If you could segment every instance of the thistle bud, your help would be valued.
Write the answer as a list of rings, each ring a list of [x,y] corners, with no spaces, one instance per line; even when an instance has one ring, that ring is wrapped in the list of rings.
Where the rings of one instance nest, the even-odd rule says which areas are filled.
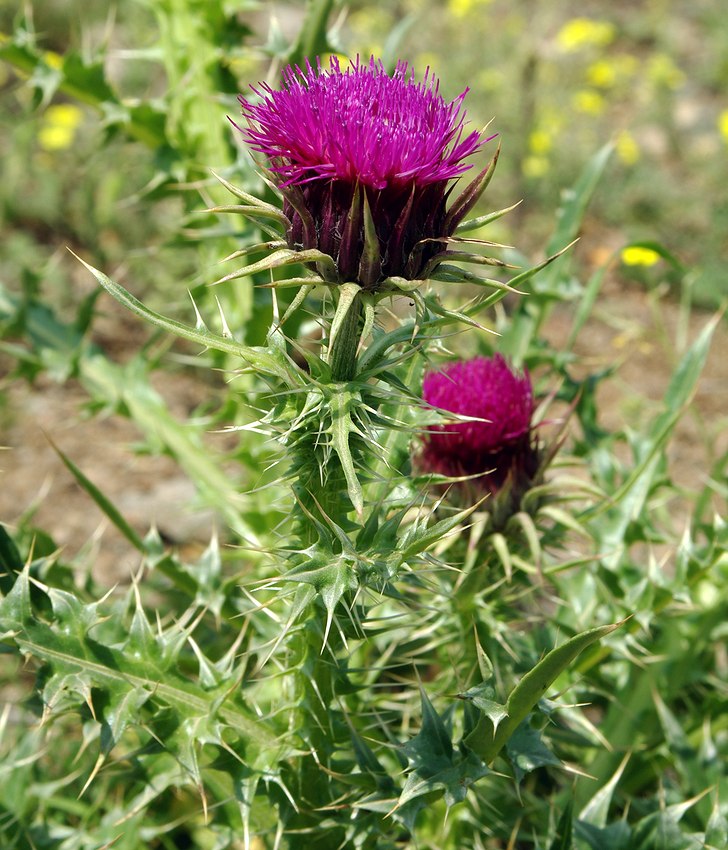
[[[531,381],[527,371],[520,375],[512,371],[503,357],[497,354],[491,358],[480,357],[451,364],[439,371],[427,373],[423,385],[423,398],[429,405],[455,414],[451,422],[429,427],[423,436],[422,447],[415,464],[422,471],[453,478],[472,477],[453,485],[461,500],[473,500],[487,494],[508,499],[510,511],[517,510],[521,497],[533,482],[539,468],[539,453],[533,434],[532,422],[534,403]]]

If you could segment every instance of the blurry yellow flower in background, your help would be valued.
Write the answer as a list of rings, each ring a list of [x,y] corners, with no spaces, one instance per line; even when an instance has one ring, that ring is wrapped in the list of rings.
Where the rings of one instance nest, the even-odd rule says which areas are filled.
[[[572,100],[573,108],[577,111],[591,115],[599,115],[604,111],[605,105],[605,101],[602,95],[595,91],[586,89],[582,89],[574,93]]]
[[[612,62],[604,59],[600,59],[592,63],[587,69],[587,79],[590,84],[596,87],[603,88],[610,88],[616,83],[617,77],[617,72]]]
[[[540,155],[548,153],[553,148],[553,140],[551,135],[547,131],[540,129],[532,131],[529,137],[529,148],[533,154]]]
[[[63,56],[53,51],[47,51],[43,53],[43,58],[47,66],[54,69],[60,69],[63,64]]]
[[[523,174],[527,177],[532,178],[538,178],[543,176],[549,171],[549,160],[542,156],[530,155],[523,160],[522,167]]]
[[[728,110],[724,110],[719,116],[718,121],[718,128],[721,136],[726,144],[728,144]]]
[[[607,21],[579,17],[570,20],[565,23],[556,35],[556,43],[563,52],[573,52],[586,47],[602,47],[611,43],[616,35],[616,29],[614,25]]]
[[[630,266],[641,266],[648,267],[657,263],[660,259],[660,255],[652,249],[640,246],[630,246],[622,250],[621,255],[621,259],[624,264]]]
[[[667,54],[657,53],[650,57],[646,70],[648,79],[655,85],[671,89],[677,88],[685,82],[685,76],[682,71]]]
[[[322,67],[329,66],[330,59],[334,57],[338,60],[342,67],[346,67],[350,61],[349,57],[342,53],[334,52],[326,52],[321,54],[320,59]],[[367,52],[371,55],[378,55],[379,50],[377,53],[369,51]]]
[[[641,153],[639,146],[633,135],[628,130],[622,130],[616,138],[615,147],[617,155],[623,164],[628,165],[633,165],[639,160]]]
[[[49,106],[43,116],[43,123],[38,133],[38,143],[45,151],[54,151],[68,148],[72,145],[77,130],[83,119],[83,111],[78,107],[71,104],[58,104]]]
[[[588,83],[597,88],[608,89],[631,80],[639,70],[640,63],[634,56],[624,53],[620,53],[615,55],[593,61],[586,70],[586,78]]]
[[[449,13],[458,18],[463,18],[475,11],[488,5],[492,0],[448,0],[447,7]]]

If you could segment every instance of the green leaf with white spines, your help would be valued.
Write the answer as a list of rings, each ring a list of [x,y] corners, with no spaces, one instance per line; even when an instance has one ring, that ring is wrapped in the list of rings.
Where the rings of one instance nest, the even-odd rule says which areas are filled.
[[[215,285],[250,276],[257,273],[280,268],[293,264],[299,264],[316,263],[323,264],[331,276],[336,273],[334,261],[330,256],[316,249],[295,250],[287,248],[283,248],[272,252],[267,256],[260,260],[228,274],[215,281]]]
[[[470,747],[488,764],[494,760],[502,748],[556,679],[584,649],[619,628],[621,622],[592,629],[577,635],[551,651],[528,672],[524,676],[510,694],[505,705],[507,716],[494,731],[490,718],[484,718],[485,722],[467,736],[465,743]]]
[[[154,634],[138,604],[124,644],[107,644],[102,640],[103,630],[98,628],[108,620],[101,612],[99,603],[84,604],[70,594],[39,586],[44,595],[49,593],[54,616],[47,622],[39,618],[31,607],[31,580],[27,569],[18,577],[15,588],[0,602],[0,632],[6,632],[5,641],[14,643],[20,651],[45,663],[57,674],[83,685],[81,697],[84,702],[88,686],[108,695],[110,707],[123,698],[128,706],[143,704],[150,697],[160,705],[169,707],[182,718],[209,717],[213,715],[257,747],[275,752],[278,747],[277,735],[228,693],[225,686],[208,691],[177,673],[175,661],[183,644],[177,640],[175,655],[169,656],[170,637],[186,634],[183,626],[172,624],[160,634]],[[129,707],[129,722],[137,721]],[[119,728],[120,719],[117,715],[114,728]]]

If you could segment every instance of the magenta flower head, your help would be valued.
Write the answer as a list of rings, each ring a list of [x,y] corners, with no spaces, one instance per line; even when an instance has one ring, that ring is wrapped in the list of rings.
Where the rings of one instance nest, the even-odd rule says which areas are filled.
[[[479,150],[487,140],[478,131],[466,132],[463,104],[467,89],[450,103],[441,98],[438,80],[428,70],[420,82],[405,62],[399,62],[391,77],[373,56],[368,62],[353,61],[344,69],[334,56],[327,69],[307,63],[305,69],[288,67],[283,74],[283,87],[278,91],[264,84],[252,90],[260,97],[256,104],[239,97],[249,127],[239,128],[250,147],[268,159],[269,168],[284,196],[284,212],[290,223],[287,238],[290,249],[318,249],[334,259],[338,283],[356,282],[369,291],[378,290],[387,278],[417,279],[444,250],[444,237],[449,237],[480,194],[474,189],[449,212],[446,208],[449,182],[471,167],[464,161]]]
[[[430,405],[457,415],[450,423],[430,427],[424,435],[421,452],[416,462],[421,471],[452,477],[476,476],[459,487],[468,496],[480,497],[487,492],[495,495],[506,489],[513,508],[533,481],[539,466],[539,453],[533,436],[532,423],[534,403],[531,381],[528,373],[516,374],[500,354],[491,358],[480,357],[451,364],[439,371],[427,373],[423,385],[423,398]]]

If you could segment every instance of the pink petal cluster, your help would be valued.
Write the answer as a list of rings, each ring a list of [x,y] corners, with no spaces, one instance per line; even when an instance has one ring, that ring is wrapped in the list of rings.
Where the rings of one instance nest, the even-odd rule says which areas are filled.
[[[478,151],[485,141],[479,132],[464,133],[465,111],[461,108],[468,89],[447,104],[439,93],[439,81],[428,69],[422,81],[416,82],[414,71],[404,62],[399,62],[391,77],[373,56],[364,64],[358,58],[343,70],[337,57],[331,57],[328,70],[323,70],[319,61],[314,68],[308,62],[305,69],[288,67],[284,73],[282,90],[275,90],[265,84],[252,90],[261,97],[258,103],[249,103],[240,97],[244,115],[251,125],[242,131],[249,145],[269,159],[284,185],[295,185],[322,178],[360,184],[377,190],[408,185],[420,186],[457,177],[470,167],[462,160]]]
[[[470,419],[430,427],[425,436],[419,464],[423,470],[453,477],[485,474],[480,480],[484,488],[496,493],[512,473],[520,477],[534,474],[537,455],[531,436],[531,422],[534,410],[532,385],[527,373],[520,375],[512,371],[503,357],[497,354],[491,358],[480,357],[451,364],[439,371],[426,374],[423,385],[423,397],[428,404]]]

